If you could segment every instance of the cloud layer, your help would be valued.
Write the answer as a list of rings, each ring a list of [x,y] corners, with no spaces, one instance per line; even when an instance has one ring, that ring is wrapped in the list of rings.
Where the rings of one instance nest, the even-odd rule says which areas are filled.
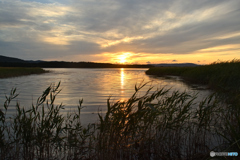
[[[24,59],[66,60],[77,61],[110,61],[108,57],[113,57],[127,52],[131,54],[130,58],[136,58],[132,62],[151,63],[158,57],[159,62],[166,60],[173,62],[190,61],[196,62],[202,60],[209,61],[208,58],[222,59],[240,58],[240,17],[240,1],[238,0],[175,0],[111,0],[63,0],[59,1],[53,0],[26,0],[22,1],[18,0],[2,0],[0,3],[0,45],[1,55],[18,57]],[[144,61],[140,61],[144,56]]]

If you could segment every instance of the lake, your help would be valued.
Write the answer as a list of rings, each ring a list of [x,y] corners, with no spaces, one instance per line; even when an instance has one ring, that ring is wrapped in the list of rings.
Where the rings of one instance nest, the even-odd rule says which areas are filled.
[[[142,89],[140,93],[144,93],[151,85],[157,88],[163,87],[170,88],[172,90],[186,91],[191,94],[198,94],[197,102],[201,100],[213,92],[205,89],[204,86],[191,86],[186,84],[178,77],[169,77],[167,78],[150,76],[145,74],[146,69],[140,68],[104,68],[96,69],[50,68],[44,68],[50,71],[49,73],[11,78],[0,79],[0,105],[2,109],[5,99],[5,95],[9,95],[11,89],[16,87],[19,95],[9,108],[8,114],[12,114],[16,113],[15,106],[17,100],[20,104],[20,106],[29,107],[33,104],[36,104],[37,99],[50,84],[54,83],[56,84],[61,80],[61,84],[60,88],[63,89],[57,97],[55,104],[63,103],[65,107],[63,114],[75,110],[78,104],[79,99],[83,99],[83,106],[81,118],[83,124],[87,124],[91,122],[96,122],[98,117],[97,113],[105,113],[107,109],[107,100],[110,96],[112,104],[118,100],[123,101],[131,97],[135,90],[135,85],[141,83],[142,81],[147,82],[152,81]]]

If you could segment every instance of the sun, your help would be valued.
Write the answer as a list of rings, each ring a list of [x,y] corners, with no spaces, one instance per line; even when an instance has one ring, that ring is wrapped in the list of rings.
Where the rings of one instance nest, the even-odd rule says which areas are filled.
[[[127,63],[130,55],[130,53],[124,53],[120,55],[119,54],[118,59],[119,63],[123,64]]]
[[[120,63],[124,64],[126,61],[126,56],[125,55],[121,55],[119,58],[119,63]]]

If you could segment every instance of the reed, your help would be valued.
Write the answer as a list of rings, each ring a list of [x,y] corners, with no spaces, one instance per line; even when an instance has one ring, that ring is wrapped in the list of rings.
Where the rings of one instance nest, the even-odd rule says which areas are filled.
[[[26,75],[37,74],[39,74],[49,72],[41,68],[31,68],[15,67],[0,67],[0,78],[5,78],[14,77]]]
[[[12,100],[18,96],[15,88],[11,91],[4,104],[0,109],[0,159],[108,159],[194,159],[208,159],[211,150],[218,151],[233,150],[240,151],[239,142],[239,117],[236,117],[240,112],[236,113],[234,117],[230,117],[234,112],[230,110],[231,106],[223,106],[219,104],[217,95],[211,95],[198,104],[194,101],[197,95],[192,96],[185,92],[171,91],[165,88],[158,89],[153,91],[153,86],[143,95],[140,94],[141,89],[148,84],[144,83],[135,86],[135,93],[126,101],[118,101],[114,103],[110,103],[110,97],[107,101],[107,111],[105,115],[98,114],[99,118],[99,122],[95,124],[90,124],[85,127],[81,125],[80,119],[83,100],[79,100],[79,105],[76,111],[65,116],[60,113],[64,108],[63,104],[55,105],[54,102],[60,91],[60,83],[50,85],[37,100],[36,105],[32,105],[30,109],[26,109],[16,102],[16,115],[12,115],[8,119],[7,114],[8,108]],[[227,117],[228,121],[223,120]],[[224,111],[228,108],[228,112]]]
[[[239,92],[240,90],[240,85],[239,81],[240,77],[240,60],[236,59],[235,59],[231,61],[226,61],[220,62],[222,61],[215,62],[209,65],[198,66],[194,67],[158,67],[150,68],[147,72],[146,70],[146,74],[153,75],[161,76],[170,75],[174,75],[183,77],[187,82],[194,83],[206,84],[207,85],[211,88],[219,92],[226,93],[230,96],[229,97],[225,99],[228,100],[228,103],[236,103],[240,104],[239,98],[240,94]]]

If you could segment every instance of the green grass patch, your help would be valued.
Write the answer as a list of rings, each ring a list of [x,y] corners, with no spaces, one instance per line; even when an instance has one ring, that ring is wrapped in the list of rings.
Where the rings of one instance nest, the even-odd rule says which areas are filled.
[[[147,72],[146,70],[146,74],[151,75],[163,76],[170,75],[180,76],[184,78],[186,80],[191,83],[196,83],[205,84],[209,86],[211,88],[223,93],[228,93],[232,97],[230,101],[239,101],[238,103],[240,103],[239,98],[240,94],[240,60],[234,60],[230,61],[220,62],[215,62],[209,65],[198,66],[194,67],[158,67],[150,68]]]
[[[9,96],[6,96],[6,100],[3,107],[0,108],[0,159],[97,159],[101,160],[124,159],[194,159],[198,160],[210,158],[209,151],[228,151],[240,153],[240,126],[240,110],[234,110],[230,107],[221,105],[213,94],[200,102],[196,104],[194,100],[197,96],[192,96],[185,92],[181,93],[177,91],[170,92],[169,89],[161,88],[153,91],[152,87],[143,95],[139,95],[140,90],[147,84],[141,84],[135,87],[135,93],[126,101],[118,101],[114,103],[110,103],[110,99],[107,100],[107,111],[105,115],[99,114],[99,122],[83,127],[80,120],[83,100],[79,100],[79,105],[76,111],[65,116],[59,113],[65,108],[62,104],[56,105],[54,103],[56,97],[61,90],[59,88],[60,84],[49,86],[37,100],[36,105],[32,105],[30,109],[26,109],[17,102],[16,105],[16,114],[7,118],[8,108],[13,99],[17,97],[16,89],[12,90]]]
[[[45,69],[39,68],[31,68],[15,67],[0,67],[0,78],[5,78],[14,77],[26,75],[37,74],[45,73],[48,71],[43,70]]]

